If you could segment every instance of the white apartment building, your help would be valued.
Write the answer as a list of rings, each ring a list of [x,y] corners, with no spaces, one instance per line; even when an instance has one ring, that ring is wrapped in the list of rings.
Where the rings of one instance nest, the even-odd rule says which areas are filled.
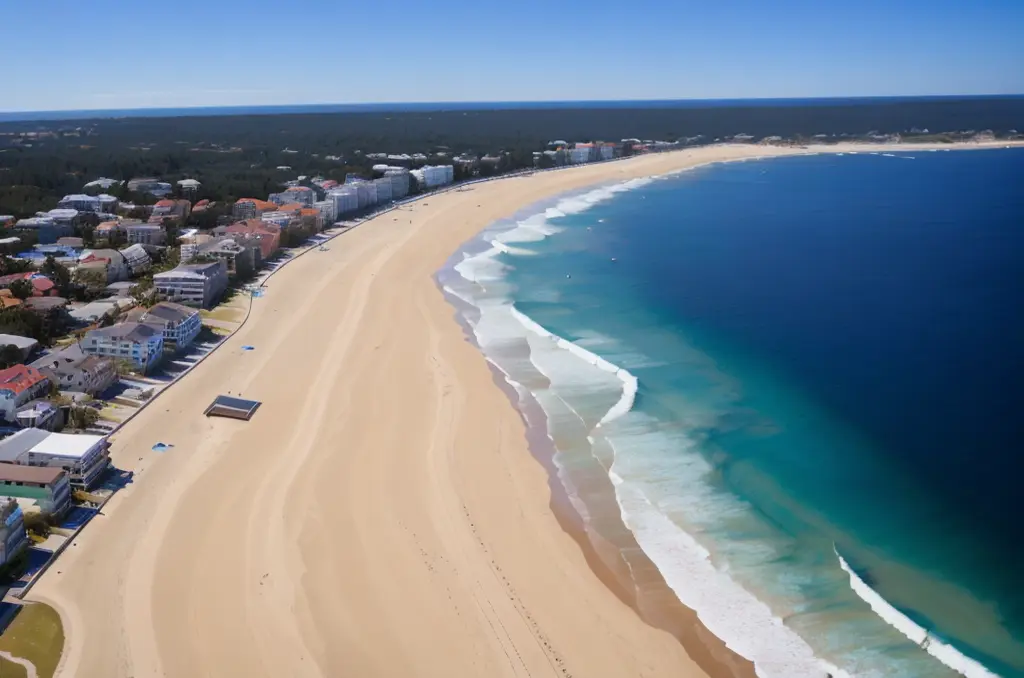
[[[109,444],[105,436],[55,433],[39,429],[27,428],[0,442],[0,461],[30,467],[59,468],[68,472],[71,485],[75,487],[89,488],[95,485],[109,465]]]
[[[144,373],[157,365],[162,357],[163,351],[163,336],[161,331],[153,327],[135,322],[127,322],[88,331],[80,342],[81,349],[87,354],[127,361]]]
[[[341,215],[359,210],[357,191],[349,185],[330,190],[327,197],[334,204],[335,218],[340,218]]]
[[[393,200],[399,200],[405,197],[409,194],[410,184],[410,175],[409,171],[401,168],[392,168],[385,172],[385,177],[391,181],[392,187],[391,191]]]
[[[208,263],[181,265],[170,271],[154,274],[153,279],[157,292],[169,300],[210,309],[220,298],[228,284],[227,264],[222,260]]]
[[[195,309],[171,302],[160,302],[149,309],[141,318],[141,322],[159,329],[163,333],[164,346],[178,350],[186,348],[191,345],[202,329],[202,321],[199,312]]]
[[[336,208],[335,204],[331,199],[314,203],[313,207],[319,211],[323,223],[326,227],[332,224],[337,220]]]
[[[383,204],[389,202],[393,199],[392,194],[392,183],[390,178],[382,178],[372,181],[376,192],[376,204]]]
[[[450,165],[438,166],[426,165],[410,172],[425,189],[431,189],[452,183],[454,178],[454,167]]]
[[[125,226],[128,244],[135,244],[162,245],[166,242],[166,233],[163,226],[152,224],[134,224]]]

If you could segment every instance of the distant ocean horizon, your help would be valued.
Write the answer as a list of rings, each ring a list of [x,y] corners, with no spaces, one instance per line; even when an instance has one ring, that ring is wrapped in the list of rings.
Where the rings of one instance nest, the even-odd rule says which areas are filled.
[[[622,520],[682,603],[695,610],[708,629],[754,663],[763,678],[877,677],[882,678],[1024,678],[1024,534],[1017,497],[1024,472],[1021,382],[1024,378],[1024,320],[1018,316],[1024,289],[1024,198],[1016,188],[1024,172],[1024,149],[986,151],[841,153],[718,164],[673,175],[596,187],[535,205],[493,225],[454,256],[437,277],[487,358],[506,378],[525,413],[540,406],[545,421],[528,421],[552,439],[557,479],[590,531],[602,536],[602,523]],[[594,472],[603,475],[612,498],[595,496]]]
[[[872,97],[771,98],[638,100],[522,101],[490,102],[410,102],[323,104],[176,107],[26,111],[0,111],[0,122],[34,122],[137,118],[212,117],[235,116],[350,113],[473,111],[573,109],[687,109],[730,107],[783,107],[852,106],[864,104],[944,101],[1024,99],[1024,94],[995,94],[989,95],[876,96]]]

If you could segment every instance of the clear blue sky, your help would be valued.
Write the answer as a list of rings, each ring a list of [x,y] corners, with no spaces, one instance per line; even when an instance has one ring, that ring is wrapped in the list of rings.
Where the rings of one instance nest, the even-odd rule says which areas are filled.
[[[3,0],[0,16],[4,29],[0,110],[29,110],[370,102],[717,98],[944,94],[1024,93],[1024,0],[613,0],[392,0],[357,2],[342,0],[179,0],[135,3],[124,0]]]

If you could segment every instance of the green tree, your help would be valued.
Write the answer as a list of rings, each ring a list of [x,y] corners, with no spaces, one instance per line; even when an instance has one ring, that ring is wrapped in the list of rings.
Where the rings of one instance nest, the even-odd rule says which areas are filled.
[[[30,281],[26,280],[13,280],[8,286],[13,296],[19,299],[24,300],[32,296],[34,290]]]
[[[152,277],[148,276],[141,279],[134,285],[130,289],[130,294],[137,305],[148,307],[154,303],[156,296],[156,292],[153,282]]]
[[[71,428],[80,430],[90,428],[99,418],[99,414],[94,408],[82,406],[72,405],[68,414],[68,424]]]
[[[0,346],[0,368],[7,368],[23,362],[21,350],[18,347],[11,344]]]
[[[87,300],[92,300],[100,296],[106,288],[107,282],[106,273],[101,270],[80,268],[75,271],[74,278],[74,282],[77,286],[81,297]]]
[[[0,275],[10,275],[10,274],[27,272],[32,270],[32,265],[28,260],[10,257],[5,255],[0,255]]]
[[[68,268],[56,260],[53,255],[48,255],[43,263],[40,267],[40,272],[48,277],[54,283],[61,295],[66,295],[70,286],[72,276]]]

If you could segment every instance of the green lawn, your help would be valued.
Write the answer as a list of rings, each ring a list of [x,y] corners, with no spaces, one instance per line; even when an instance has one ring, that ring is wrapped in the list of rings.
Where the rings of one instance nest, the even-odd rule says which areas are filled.
[[[24,604],[24,606],[4,633],[0,637],[0,649],[14,656],[28,660],[34,664],[41,678],[52,678],[60,659],[64,644],[64,637],[62,625],[58,613],[49,606],[37,603]],[[0,678],[11,676],[26,676],[24,669],[5,660],[0,660]]]

